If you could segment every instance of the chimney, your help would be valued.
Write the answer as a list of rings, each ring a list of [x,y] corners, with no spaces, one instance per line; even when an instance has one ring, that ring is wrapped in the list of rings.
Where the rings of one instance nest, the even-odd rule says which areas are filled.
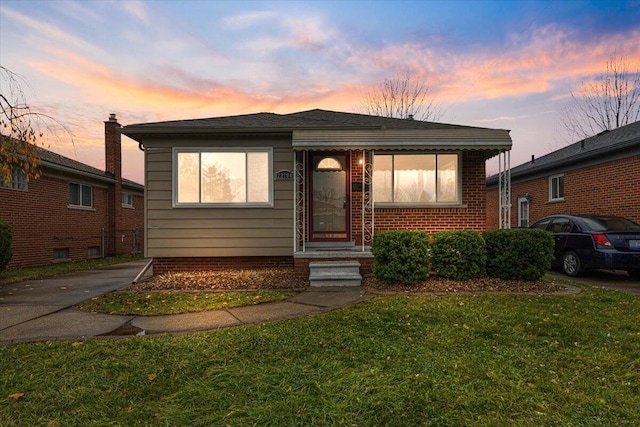
[[[122,171],[121,140],[120,125],[117,120],[116,114],[112,113],[109,118],[105,123],[105,169],[106,173],[115,179],[115,183],[109,186],[108,192],[107,209],[107,226],[105,230],[105,236],[103,252],[106,256],[114,256],[122,253],[122,249],[117,236],[122,228]]]

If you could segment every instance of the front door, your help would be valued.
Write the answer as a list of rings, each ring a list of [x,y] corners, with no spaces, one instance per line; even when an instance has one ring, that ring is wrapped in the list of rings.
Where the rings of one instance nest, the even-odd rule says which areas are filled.
[[[310,176],[310,241],[346,241],[350,240],[349,213],[350,198],[349,189],[349,170],[350,156],[349,152],[332,153],[326,152],[311,153],[310,154],[310,165],[312,169]]]

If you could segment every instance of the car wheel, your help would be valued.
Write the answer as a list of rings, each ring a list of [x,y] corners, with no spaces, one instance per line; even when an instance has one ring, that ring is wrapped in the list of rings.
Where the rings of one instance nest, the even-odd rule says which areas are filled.
[[[562,260],[562,269],[565,274],[572,277],[576,277],[582,275],[584,272],[581,262],[577,254],[573,251],[568,251],[564,253]]]
[[[630,278],[638,280],[640,280],[640,271],[635,271],[636,270],[632,271],[627,271],[628,274]]]

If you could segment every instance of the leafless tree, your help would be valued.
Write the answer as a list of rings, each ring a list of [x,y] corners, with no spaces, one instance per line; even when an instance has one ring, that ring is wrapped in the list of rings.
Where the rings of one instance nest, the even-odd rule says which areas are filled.
[[[395,77],[386,79],[375,89],[367,93],[363,101],[363,106],[367,114],[386,117],[403,118],[413,118],[417,120],[436,121],[440,119],[444,113],[442,107],[438,102],[430,86],[422,79],[410,73],[406,72]]]
[[[67,128],[54,118],[48,115],[33,111],[27,102],[22,87],[27,84],[26,80],[19,75],[0,65],[0,180],[6,185],[10,185],[13,173],[16,169],[24,174],[27,179],[39,178],[40,174],[39,166],[40,160],[37,154],[37,145],[39,138],[43,138],[43,128],[54,133],[53,123],[70,136],[73,143],[73,136]]]
[[[583,81],[577,91],[571,93],[572,101],[565,111],[561,123],[571,136],[579,140],[638,121],[640,117],[640,68],[630,73],[628,64],[623,57],[619,57],[614,54],[610,58],[606,65],[606,70],[591,81]]]

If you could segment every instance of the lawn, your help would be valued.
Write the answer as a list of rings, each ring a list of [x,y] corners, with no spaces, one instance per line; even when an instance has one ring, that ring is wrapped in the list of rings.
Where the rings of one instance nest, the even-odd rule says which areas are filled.
[[[311,317],[175,337],[167,336],[54,342],[0,346],[0,426],[20,425],[235,426],[444,426],[549,426],[635,426],[640,424],[640,298],[602,289],[585,288],[583,293],[571,296],[520,296],[514,295],[382,296],[353,307]]]

